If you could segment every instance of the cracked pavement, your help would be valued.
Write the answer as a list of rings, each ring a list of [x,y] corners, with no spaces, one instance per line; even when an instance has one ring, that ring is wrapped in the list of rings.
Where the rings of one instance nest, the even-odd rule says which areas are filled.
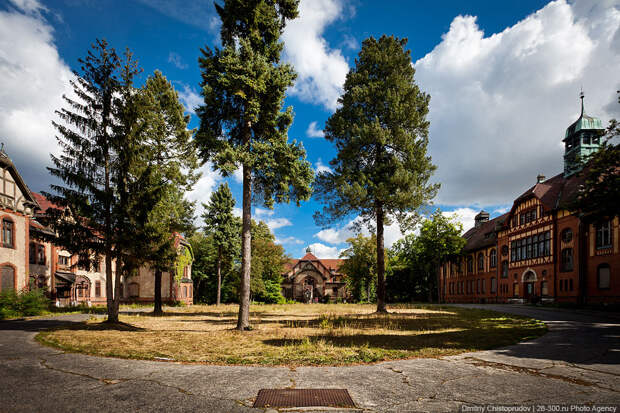
[[[414,359],[345,367],[267,367],[223,366],[106,358],[68,353],[39,345],[33,338],[38,331],[85,320],[88,315],[76,315],[30,320],[0,321],[0,412],[81,411],[166,412],[170,411],[241,412],[264,411],[250,407],[260,388],[347,388],[358,408],[350,411],[386,412],[427,411],[456,411],[461,405],[506,404],[620,404],[620,315],[545,309],[515,305],[463,305],[534,317],[548,324],[549,332],[540,338],[504,348],[435,359]]]

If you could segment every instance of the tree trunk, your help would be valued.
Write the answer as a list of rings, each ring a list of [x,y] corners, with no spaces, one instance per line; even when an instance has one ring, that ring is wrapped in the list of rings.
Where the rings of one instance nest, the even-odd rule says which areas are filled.
[[[242,216],[242,258],[241,273],[240,298],[237,328],[239,331],[250,330],[249,317],[250,295],[251,254],[251,197],[252,193],[251,184],[251,168],[245,164],[243,166],[243,185]],[[246,132],[244,138],[244,143],[248,152],[250,143],[250,126],[248,122]]]
[[[113,312],[116,322],[120,321],[119,320],[119,316],[120,294],[120,285],[121,273],[123,275],[124,267],[120,258],[116,258],[116,274],[114,280],[114,291]],[[110,317],[107,318],[110,319]]]
[[[161,269],[157,268],[155,270],[155,280],[154,303],[154,315],[159,316],[163,315],[162,304],[162,297],[161,293],[162,281],[162,273]]]
[[[112,260],[110,251],[105,255],[106,275],[106,297],[108,318],[107,321],[111,323],[118,323],[118,314],[114,315],[114,281],[112,271]]]
[[[385,287],[385,263],[384,240],[384,212],[381,203],[377,202],[376,206],[377,254],[377,313],[387,313],[385,298],[386,294]]]
[[[221,257],[222,255],[221,246],[218,246],[217,270],[217,293],[216,304],[218,307],[221,303]]]

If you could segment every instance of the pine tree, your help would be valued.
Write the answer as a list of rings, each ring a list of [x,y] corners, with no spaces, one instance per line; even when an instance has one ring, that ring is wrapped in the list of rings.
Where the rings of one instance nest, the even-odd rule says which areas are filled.
[[[140,121],[143,145],[145,150],[139,166],[140,173],[150,168],[153,175],[151,185],[160,190],[154,207],[150,209],[145,225],[148,243],[143,252],[155,272],[154,315],[162,315],[161,279],[163,271],[173,274],[172,263],[176,261],[175,234],[186,232],[192,228],[194,204],[184,199],[185,192],[191,190],[199,176],[193,172],[198,166],[196,148],[191,138],[193,131],[187,129],[190,117],[184,114],[184,107],[179,101],[178,94],[160,71],[156,71],[147,81],[136,96],[138,101],[136,106],[142,108]]]
[[[228,185],[225,183],[218,188],[212,195],[208,204],[203,204],[205,211],[202,216],[205,224],[205,230],[213,236],[217,251],[217,261],[216,265],[217,279],[217,288],[216,305],[220,306],[221,300],[222,272],[222,267],[223,255],[230,256],[236,252],[239,238],[239,227],[233,214],[233,210],[235,203]]]
[[[305,151],[300,143],[287,141],[289,127],[293,120],[292,108],[282,109],[286,89],[292,85],[296,76],[291,66],[280,64],[280,56],[283,46],[279,39],[286,21],[297,16],[298,0],[225,0],[223,5],[216,4],[216,10],[222,21],[221,38],[223,48],[204,48],[199,62],[202,72],[201,88],[205,103],[196,111],[200,118],[200,127],[196,138],[199,143],[202,158],[213,162],[214,167],[228,176],[241,164],[243,176],[242,229],[242,273],[239,314],[237,327],[240,331],[249,329],[249,313],[251,258],[251,205],[253,200],[271,208],[275,202],[288,202],[292,199],[297,203],[310,197],[313,174],[310,165],[305,159]]]
[[[44,193],[60,209],[48,209],[45,221],[57,234],[49,240],[65,248],[73,254],[78,254],[79,266],[92,267],[97,264],[101,256],[105,257],[108,322],[118,322],[120,279],[139,264],[134,253],[141,243],[141,235],[135,230],[144,218],[143,209],[149,207],[152,192],[142,190],[149,179],[150,170],[144,170],[142,176],[132,175],[135,162],[142,150],[139,140],[136,109],[133,105],[133,79],[140,71],[130,52],[126,51],[123,61],[105,40],[98,40],[84,59],[80,59],[81,73],[75,73],[77,80],[71,81],[76,99],[63,96],[68,106],[55,112],[62,122],[53,122],[60,136],[56,136],[63,153],[59,156],[51,155],[53,167],[49,169],[51,174],[59,178],[65,185],[50,185],[55,194]],[[113,280],[112,261],[116,261],[116,276]]]
[[[402,231],[413,226],[416,210],[434,197],[439,185],[430,185],[428,181],[435,168],[427,152],[429,123],[426,118],[430,96],[420,91],[414,80],[415,71],[411,63],[410,52],[404,50],[407,40],[384,36],[377,40],[371,37],[364,41],[360,53],[346,79],[343,94],[338,100],[342,106],[326,121],[325,138],[335,143],[338,151],[337,157],[330,162],[334,172],[324,172],[317,177],[316,191],[326,204],[322,213],[315,213],[315,220],[323,227],[358,212],[364,224],[375,223],[377,245],[377,312],[386,312],[385,293],[384,226],[392,216],[397,219]]]

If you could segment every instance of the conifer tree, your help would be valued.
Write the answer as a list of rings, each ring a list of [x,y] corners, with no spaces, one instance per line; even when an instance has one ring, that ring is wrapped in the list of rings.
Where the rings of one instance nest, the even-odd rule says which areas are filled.
[[[427,152],[429,123],[426,118],[430,96],[422,92],[414,82],[414,72],[409,51],[405,51],[406,40],[384,35],[378,40],[371,37],[364,41],[359,55],[346,78],[343,95],[338,99],[341,106],[327,121],[325,129],[325,138],[335,144],[339,154],[330,163],[334,171],[319,173],[315,188],[320,198],[327,204],[321,213],[315,213],[315,220],[323,227],[357,213],[365,224],[376,226],[377,258],[377,312],[386,312],[385,293],[384,226],[392,216],[397,219],[402,231],[414,225],[415,211],[435,196],[438,186],[427,182],[435,169]]]
[[[80,60],[81,70],[71,82],[76,98],[64,97],[68,107],[55,111],[62,122],[53,122],[60,136],[56,136],[63,153],[57,157],[51,154],[53,166],[49,171],[66,185],[50,185],[55,194],[44,193],[59,209],[48,209],[45,223],[53,229],[56,235],[50,240],[77,255],[80,266],[93,267],[105,256],[107,310],[109,322],[118,322],[120,278],[137,265],[131,253],[141,240],[135,229],[143,217],[131,214],[148,207],[152,192],[142,190],[150,172],[146,169],[141,177],[131,174],[136,159],[140,156],[141,146],[137,140],[136,112],[131,102],[133,94],[133,79],[140,71],[130,52],[126,51],[123,62],[114,49],[110,48],[105,40],[97,40],[85,58]],[[113,280],[112,261],[116,261],[116,276]]]
[[[188,232],[193,226],[194,204],[183,198],[184,194],[192,188],[199,176],[194,171],[198,165],[196,148],[191,138],[193,131],[188,129],[189,115],[184,115],[184,107],[179,101],[178,95],[171,84],[160,71],[156,71],[147,80],[137,95],[137,107],[141,108],[141,117],[140,121],[144,154],[138,166],[139,174],[150,168],[152,172],[152,185],[160,191],[155,200],[157,204],[149,211],[145,226],[146,238],[149,243],[143,252],[155,272],[154,315],[162,315],[161,281],[164,270],[173,275],[172,263],[176,261],[177,253],[174,234]]]
[[[224,254],[229,257],[234,254],[237,250],[240,229],[233,214],[233,210],[235,203],[228,185],[224,183],[212,194],[208,204],[202,203],[205,210],[202,216],[205,224],[205,230],[213,236],[214,242],[217,249],[216,269],[217,275],[217,286],[216,305],[220,306],[221,300],[222,272],[222,263]]]
[[[313,174],[310,165],[305,159],[305,151],[301,144],[287,142],[288,130],[293,118],[292,108],[282,109],[286,89],[292,85],[296,76],[291,65],[280,64],[280,56],[283,46],[279,39],[287,20],[297,17],[298,0],[225,0],[222,5],[216,3],[216,10],[222,21],[221,38],[222,48],[203,48],[199,62],[202,72],[201,88],[205,103],[196,111],[201,120],[197,138],[202,158],[213,162],[214,167],[228,176],[241,165],[243,177],[242,226],[242,266],[239,313],[237,327],[240,331],[249,329],[249,313],[251,258],[251,206],[253,200],[271,208],[274,202],[288,202],[292,199],[297,203],[310,197]]]

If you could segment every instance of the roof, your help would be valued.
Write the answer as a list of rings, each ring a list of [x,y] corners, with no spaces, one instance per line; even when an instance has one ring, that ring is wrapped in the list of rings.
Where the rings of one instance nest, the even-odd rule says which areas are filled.
[[[59,209],[59,207],[51,202],[44,196],[40,193],[32,192],[32,194],[34,198],[37,202],[40,208],[42,213],[45,213],[49,208],[58,209]]]
[[[7,169],[11,171],[16,182],[23,194],[27,202],[31,204],[36,207],[38,207],[38,204],[33,195],[10,158],[4,151],[3,149],[0,149],[0,165],[3,169]]]
[[[300,259],[292,259],[288,261],[285,265],[285,273],[288,274],[295,270],[299,266],[303,263],[309,262],[313,264],[317,269],[321,273],[328,278],[332,275],[332,269],[335,274],[339,274],[339,269],[342,264],[345,260],[343,259],[320,259],[313,254],[308,252]]]
[[[466,244],[463,249],[465,251],[471,251],[490,246],[495,245],[497,236],[496,233],[502,226],[509,214],[507,213],[485,222],[484,222],[478,227],[473,227],[462,235],[466,240]]]
[[[523,200],[530,197],[537,197],[547,210],[554,210],[560,208],[573,200],[577,194],[578,190],[585,180],[584,174],[572,175],[568,177],[564,177],[563,173],[561,173],[541,183],[537,183],[531,187],[521,195],[514,201],[513,210],[516,205]]]

